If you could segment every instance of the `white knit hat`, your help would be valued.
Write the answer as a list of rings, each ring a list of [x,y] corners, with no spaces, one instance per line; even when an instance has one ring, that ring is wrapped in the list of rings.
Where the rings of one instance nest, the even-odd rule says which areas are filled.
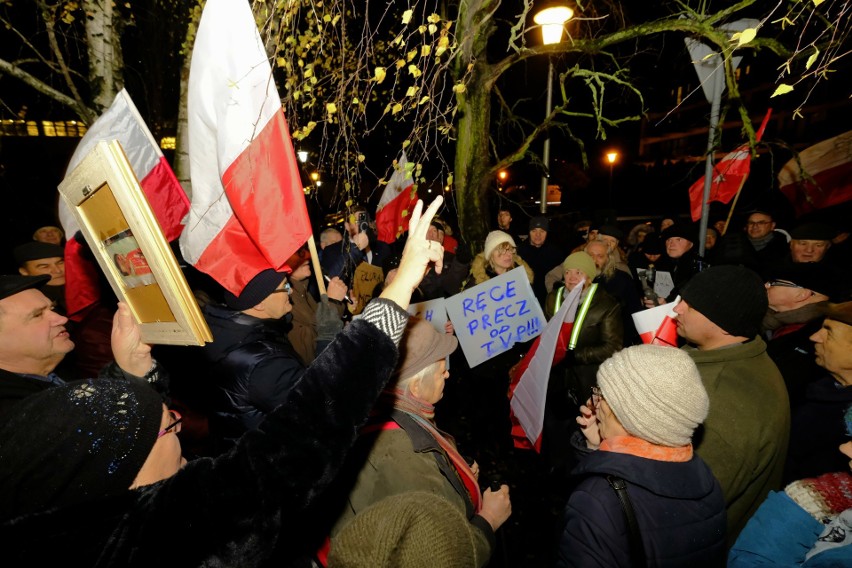
[[[488,233],[488,234],[485,240],[484,249],[484,255],[486,260],[490,260],[492,252],[502,243],[508,243],[513,247],[517,247],[511,235],[500,230],[496,230]]]
[[[652,345],[640,345],[627,348],[617,353],[601,364],[597,373],[597,381],[603,397],[623,426],[630,434],[658,445],[676,447],[690,444],[693,430],[705,420],[709,409],[709,399],[696,366],[691,357],[684,351],[671,347]]]

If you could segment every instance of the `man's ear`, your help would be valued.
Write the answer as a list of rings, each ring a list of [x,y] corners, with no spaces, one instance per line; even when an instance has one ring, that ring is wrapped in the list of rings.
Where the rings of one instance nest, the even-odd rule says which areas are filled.
[[[21,267],[20,266],[18,270],[20,274],[25,276],[29,276],[30,274],[25,268]]]
[[[414,396],[419,398],[422,390],[421,378],[416,378],[409,381],[408,385],[408,389]]]

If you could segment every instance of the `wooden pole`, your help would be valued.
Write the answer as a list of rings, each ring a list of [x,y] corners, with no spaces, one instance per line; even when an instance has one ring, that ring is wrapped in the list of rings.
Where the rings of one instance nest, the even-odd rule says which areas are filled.
[[[318,289],[321,295],[327,294],[327,292],[323,278],[323,275],[313,234],[311,234],[307,241],[308,247],[311,254],[311,260],[313,267],[315,276],[317,281]]]

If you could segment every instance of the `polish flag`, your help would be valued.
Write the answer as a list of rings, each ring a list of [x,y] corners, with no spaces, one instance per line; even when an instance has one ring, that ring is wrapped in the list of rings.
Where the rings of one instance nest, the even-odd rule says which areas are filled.
[[[547,389],[551,368],[561,362],[570,346],[570,339],[580,303],[580,295],[584,286],[579,283],[568,295],[555,315],[548,323],[541,335],[537,337],[527,354],[515,368],[511,378],[510,391],[510,417],[512,425],[511,433],[515,448],[532,449],[540,453]],[[595,285],[589,289],[587,298],[591,298],[595,291]]]
[[[677,347],[678,343],[674,309],[680,301],[680,296],[677,296],[674,301],[663,305],[633,313],[632,317],[643,344],[650,344]]]
[[[394,163],[394,171],[377,205],[376,219],[377,235],[378,240],[388,243],[392,243],[405,231],[408,224],[410,214],[417,202],[417,194],[409,165],[404,150],[401,159]]]
[[[312,233],[297,161],[267,55],[248,2],[235,0],[207,0],[197,31],[190,71],[188,101],[192,203],[179,244],[184,258],[198,269],[210,275],[237,296],[254,276],[266,269],[284,270],[288,258],[306,242]]]
[[[727,204],[739,191],[745,182],[750,172],[751,154],[749,143],[740,146],[732,152],[723,157],[718,163],[714,164],[710,195],[708,202],[718,201]],[[705,176],[703,176],[690,187],[689,193],[692,221],[698,221],[702,215]],[[755,135],[756,140],[760,141],[772,112],[770,107]]]
[[[71,173],[85,158],[99,141],[118,140],[168,242],[178,238],[183,228],[181,221],[189,209],[189,201],[163,154],[126,90],[122,89],[109,107],[88,129],[72,156],[66,171],[66,175]],[[76,220],[63,200],[59,200],[59,217],[67,238],[65,254],[66,284],[66,300],[69,318],[78,322],[83,318],[85,309],[94,304],[100,297],[98,278],[99,268],[95,263],[82,257],[82,246],[73,236],[79,229]]]
[[[852,200],[852,130],[809,147],[799,153],[798,157],[787,162],[778,174],[778,181],[780,190],[794,206],[797,217],[814,211],[843,203]]]

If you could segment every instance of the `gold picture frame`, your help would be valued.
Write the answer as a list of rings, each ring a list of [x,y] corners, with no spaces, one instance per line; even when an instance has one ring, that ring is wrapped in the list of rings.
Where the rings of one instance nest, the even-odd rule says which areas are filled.
[[[121,146],[118,141],[100,141],[77,167],[62,181],[58,189],[77,221],[81,231],[117,297],[128,305],[140,327],[143,341],[150,344],[199,345],[212,341],[212,335],[171,249],[157,221]]]

